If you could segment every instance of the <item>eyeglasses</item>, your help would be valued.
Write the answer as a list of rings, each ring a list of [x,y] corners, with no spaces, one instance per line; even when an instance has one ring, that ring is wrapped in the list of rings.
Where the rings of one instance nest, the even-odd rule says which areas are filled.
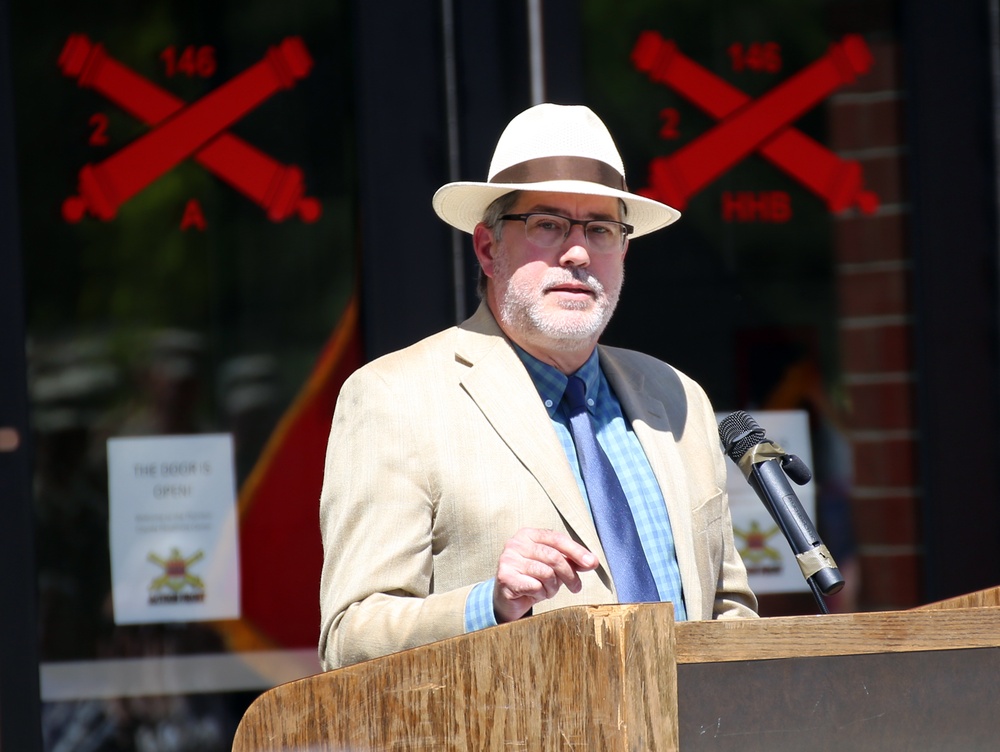
[[[589,249],[596,253],[614,253],[623,250],[627,236],[634,231],[634,227],[626,223],[610,220],[580,220],[549,213],[527,213],[501,215],[500,220],[524,221],[526,238],[535,245],[546,248],[559,246],[566,240],[574,225],[582,225]]]

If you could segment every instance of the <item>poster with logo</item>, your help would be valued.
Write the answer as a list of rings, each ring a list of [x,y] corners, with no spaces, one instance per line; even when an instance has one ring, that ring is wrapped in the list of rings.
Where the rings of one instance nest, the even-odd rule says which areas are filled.
[[[736,545],[748,570],[751,587],[757,594],[808,591],[809,587],[802,574],[794,554],[778,526],[745,478],[737,464],[727,459],[727,489],[730,501]],[[783,411],[757,411],[752,415],[764,431],[767,439],[777,444],[788,453],[796,455],[811,469],[813,462],[807,413],[802,410]],[[789,482],[810,520],[816,523],[816,503],[815,480],[801,486]],[[718,414],[720,420],[726,416]]]
[[[240,617],[240,591],[232,436],[225,434],[115,438],[108,441],[111,560],[115,624],[128,624],[229,619]]]

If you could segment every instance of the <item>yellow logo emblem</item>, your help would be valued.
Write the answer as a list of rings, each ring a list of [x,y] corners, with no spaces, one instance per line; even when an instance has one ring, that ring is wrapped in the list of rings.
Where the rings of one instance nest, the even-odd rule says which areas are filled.
[[[772,574],[781,571],[781,556],[778,550],[768,544],[769,539],[780,531],[776,525],[766,531],[762,529],[757,521],[753,519],[748,530],[741,530],[734,526],[734,535],[744,543],[739,547],[739,552],[747,568],[748,574]]]
[[[163,574],[152,581],[149,588],[151,604],[186,602],[199,602],[204,600],[204,583],[202,579],[189,571],[189,567],[203,558],[205,554],[200,550],[185,559],[178,548],[172,548],[169,555],[165,559],[152,552],[148,554],[148,560],[162,568]]]

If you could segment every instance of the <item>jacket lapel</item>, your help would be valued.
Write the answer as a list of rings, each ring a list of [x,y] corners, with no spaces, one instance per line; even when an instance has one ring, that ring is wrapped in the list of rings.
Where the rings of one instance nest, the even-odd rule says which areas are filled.
[[[698,571],[694,539],[698,531],[692,531],[691,501],[682,456],[678,446],[679,437],[683,434],[686,409],[671,415],[661,400],[653,396],[646,383],[647,374],[616,357],[613,351],[600,347],[599,352],[602,368],[621,405],[624,414],[631,424],[649,462],[664,498],[671,526],[686,605],[689,619],[706,618],[701,614],[702,586]],[[661,394],[668,390],[658,387],[655,392]],[[681,425],[674,425],[680,419]]]
[[[461,380],[462,386],[500,437],[536,480],[579,540],[601,560],[605,570],[609,572],[596,530],[549,417],[526,370],[485,305],[481,305],[474,316],[462,324],[458,330],[456,357],[469,368]]]

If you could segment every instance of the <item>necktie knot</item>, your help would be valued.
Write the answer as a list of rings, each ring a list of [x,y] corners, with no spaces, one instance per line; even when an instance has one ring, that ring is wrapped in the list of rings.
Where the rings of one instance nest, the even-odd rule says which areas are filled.
[[[570,376],[564,393],[564,397],[572,414],[577,414],[582,410],[586,410],[585,387],[584,381],[579,376]]]

